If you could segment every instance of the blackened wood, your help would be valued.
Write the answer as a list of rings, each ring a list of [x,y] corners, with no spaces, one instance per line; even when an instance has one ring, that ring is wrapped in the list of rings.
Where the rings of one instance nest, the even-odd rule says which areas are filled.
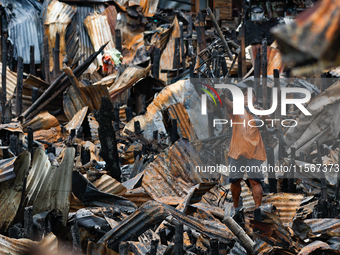
[[[125,109],[126,117],[126,121],[129,122],[132,118],[132,112],[130,107],[126,107]]]
[[[18,154],[18,137],[15,135],[10,135],[10,149],[13,154],[17,156]]]
[[[184,41],[183,37],[184,35],[183,26],[181,23],[180,28],[180,40],[181,56],[182,64],[183,72],[187,71],[186,70],[185,58],[184,47],[185,47],[184,45]]]
[[[154,130],[156,131],[153,131],[153,138],[154,140],[158,140],[158,130]]]
[[[268,161],[267,160],[268,170],[269,168],[268,175],[268,180],[270,188],[270,192],[273,193],[277,193],[277,181],[274,169],[270,169],[269,166],[270,166],[274,167],[275,165],[274,152],[272,148],[268,147],[266,149]]]
[[[129,255],[129,246],[127,242],[121,242],[119,245],[119,255]]]
[[[192,63],[190,63],[190,78],[194,78],[195,77],[194,74],[194,64]]]
[[[258,49],[258,53],[257,51],[254,67],[254,88],[256,92],[257,96],[257,101],[259,98],[259,92],[260,82],[261,64],[261,56],[260,49]]]
[[[140,123],[139,121],[135,121],[134,123],[135,133],[137,134],[141,132]]]
[[[48,83],[50,83],[51,79],[50,76],[50,72],[49,55],[49,50],[48,37],[46,33],[45,32],[43,37],[44,53],[43,59],[44,65],[44,69],[45,81]]]
[[[116,49],[120,52],[122,52],[122,44],[121,37],[121,33],[120,29],[116,29],[115,32],[115,45]]]
[[[73,249],[73,254],[81,254],[82,249],[81,246],[80,236],[78,224],[75,218],[73,223],[71,227],[72,247],[73,245],[72,251]]]
[[[7,40],[5,36],[3,34],[2,36],[2,95],[1,100],[2,112],[1,116],[2,120],[2,123],[5,123],[6,101],[6,74],[7,56]]]
[[[221,63],[222,69],[222,73],[224,77],[227,75],[228,71],[227,63],[225,57],[221,56]]]
[[[191,37],[192,37],[193,30],[192,27],[193,23],[192,22],[192,16],[190,13],[188,16],[189,23],[187,27],[187,31],[189,39]]]
[[[175,254],[178,255],[183,255],[183,224],[180,224],[180,223],[175,226]]]
[[[91,159],[90,152],[89,150],[84,148],[85,147],[82,147],[81,152],[81,159],[82,165],[84,165],[88,163],[88,161],[89,163]]]
[[[31,127],[27,127],[27,131],[28,143],[28,150],[31,154],[33,151],[33,131]]]
[[[201,49],[205,49],[207,47],[206,43],[205,30],[205,16],[203,12],[201,11],[198,13],[199,27],[201,35],[202,44],[203,48]]]
[[[160,240],[162,245],[166,245],[166,246],[168,245],[167,240],[166,231],[165,229],[161,229],[159,232]]]
[[[161,55],[160,52],[160,48],[155,48],[153,52],[153,67],[152,71],[153,73],[153,77],[158,79],[159,77],[159,71],[160,55]]]
[[[141,114],[143,112],[145,112],[146,108],[146,96],[145,94],[141,94],[137,96],[136,101],[136,113]]]
[[[218,240],[214,239],[210,239],[210,250],[209,255],[219,255],[219,245]]]
[[[290,166],[291,164],[290,172],[288,174],[288,187],[287,191],[290,193],[292,193],[296,192],[295,182],[294,177],[294,173],[293,169],[294,169],[296,155],[296,151],[295,147],[291,147],[291,151]]]
[[[22,57],[18,57],[17,72],[17,79],[16,98],[16,115],[19,116],[21,115],[22,111],[22,100],[23,82],[23,61]]]
[[[24,228],[25,238],[32,239],[33,237],[33,206],[29,206],[24,209]]]
[[[37,87],[33,87],[31,92],[31,96],[32,104],[37,101],[38,97],[39,98],[38,94],[39,90]]]
[[[151,241],[151,245],[150,245],[151,247],[149,253],[149,255],[155,255],[157,254],[157,250],[159,241],[160,240],[156,239]]]
[[[177,120],[175,119],[171,119],[171,129],[170,134],[171,132],[170,136],[171,142],[174,143],[178,140],[177,124]]]
[[[60,55],[60,37],[59,33],[56,34],[54,52],[53,58],[54,62],[54,78],[60,75],[60,59],[59,61]]]
[[[180,64],[180,38],[175,38],[175,51],[174,68],[178,69],[177,70],[177,76],[179,76]]]
[[[119,111],[119,107],[120,106],[116,105],[114,107],[114,122],[118,124],[119,125],[120,120]]]
[[[30,74],[35,75],[35,58],[34,54],[35,48],[34,50],[34,45],[31,45],[30,48]]]
[[[263,109],[267,109],[268,108],[267,101],[267,40],[265,37],[262,42],[262,87],[263,105]]]
[[[241,50],[238,56],[238,76],[239,80],[242,80],[243,76],[242,71],[242,50]]]
[[[99,110],[94,112],[95,117],[99,125],[98,131],[101,144],[100,156],[105,160],[106,164],[105,169],[110,173],[111,177],[115,178],[117,181],[121,181],[121,171],[119,165],[119,160],[117,146],[116,135],[114,129],[112,125],[112,121],[114,120],[114,114],[113,107],[112,103],[110,99],[106,97],[102,97],[101,102],[101,106]]]

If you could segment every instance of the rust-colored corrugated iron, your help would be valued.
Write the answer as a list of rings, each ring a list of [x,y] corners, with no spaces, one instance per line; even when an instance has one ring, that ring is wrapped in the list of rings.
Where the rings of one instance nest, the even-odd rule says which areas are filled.
[[[71,6],[56,0],[53,0],[48,6],[46,15],[44,23],[45,25],[45,32],[48,36],[49,52],[49,59],[50,71],[51,73],[54,67],[53,56],[53,50],[55,43],[56,34],[59,33],[60,37],[60,52],[59,57],[60,67],[62,67],[63,61],[66,55],[66,47],[65,42],[66,42],[65,38],[67,25],[71,22],[72,18],[76,12],[76,6],[71,7]]]
[[[46,111],[40,113],[35,117],[27,122],[26,122],[21,126],[25,129],[29,126],[32,128],[33,132],[39,130],[45,130],[49,129],[53,127],[59,127],[59,123],[57,119],[52,115]]]
[[[273,75],[273,71],[274,69],[278,69],[280,74],[283,73],[285,65],[284,64],[282,61],[281,55],[279,50],[275,48],[268,46],[267,47],[267,75]],[[259,48],[262,55],[262,45],[256,45],[251,47],[250,52],[252,57],[253,67],[254,65],[256,54],[258,51]],[[261,73],[262,75],[262,71],[261,69]]]
[[[99,189],[99,190],[104,192],[107,193],[120,195],[124,194],[127,189],[119,182],[110,176],[106,174],[104,174],[104,175],[93,183],[93,185]]]
[[[13,97],[17,82],[17,74],[9,69],[10,68],[6,67],[6,98],[8,101],[12,99],[12,97]],[[0,61],[0,70],[1,68],[0,75],[0,87],[1,89],[2,75],[1,76],[2,69],[2,64]]]

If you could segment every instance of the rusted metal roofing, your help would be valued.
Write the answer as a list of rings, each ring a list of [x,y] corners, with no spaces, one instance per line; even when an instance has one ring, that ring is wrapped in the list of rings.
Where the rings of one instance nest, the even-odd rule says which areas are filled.
[[[63,159],[59,167],[52,166],[46,154],[42,149],[38,148],[35,153],[33,158],[32,167],[27,177],[26,192],[28,200],[28,205],[33,205],[33,214],[34,214],[50,210],[54,210],[58,215],[62,215],[63,219],[63,224],[66,225],[69,210],[70,198],[72,187],[72,174],[75,154],[75,150],[72,146],[71,148],[66,148]]]
[[[23,64],[30,64],[30,46],[33,45],[34,47],[34,54],[35,64],[40,64],[42,61],[41,47],[39,47],[43,44],[42,25],[40,19],[40,13],[42,9],[42,5],[39,1],[11,0],[1,0],[0,3],[4,7],[8,23],[8,28],[9,38],[14,45],[15,49],[13,52],[13,56],[16,60],[20,55],[23,59]]]
[[[23,180],[25,177],[29,168],[30,162],[30,154],[28,151],[24,151],[15,159],[13,171],[16,177],[5,181],[0,183],[0,201],[2,201],[0,204],[0,212],[1,218],[0,225],[0,229],[2,232],[7,230],[7,229],[11,224],[15,217],[21,201],[23,189]]]
[[[40,113],[35,117],[27,122],[26,122],[21,126],[25,129],[29,126],[32,128],[33,132],[41,129],[45,130],[49,129],[53,127],[58,127],[59,125],[58,119],[46,111]]]
[[[274,69],[278,69],[280,74],[283,73],[285,65],[284,64],[282,61],[281,55],[279,50],[275,48],[268,46],[267,47],[267,75],[273,75],[273,71]],[[253,66],[255,66],[254,61],[255,63],[256,54],[258,51],[259,48],[262,55],[262,45],[255,45],[250,48],[253,64]],[[262,71],[261,69],[261,73],[262,75]]]
[[[12,99],[12,97],[13,97],[17,82],[17,75],[16,73],[11,71],[7,66],[6,69],[6,98],[8,101]],[[2,64],[0,61],[0,75],[1,75],[0,79],[0,83],[3,81],[2,80]],[[1,83],[0,85],[0,89],[1,87]]]
[[[106,97],[110,98],[110,95],[108,91],[107,86],[101,85],[97,85],[99,86],[94,86],[80,87],[78,92],[73,86],[69,87],[63,97],[63,108],[66,115],[68,119],[72,119],[78,111],[80,111],[84,106],[88,106],[89,110],[93,113],[93,110],[99,110],[101,103],[101,98]]]
[[[181,139],[164,152],[158,155],[156,159],[145,168],[143,173],[142,186],[146,191],[154,200],[163,202],[168,199],[184,198],[193,186],[204,181],[202,175],[194,170],[196,166],[201,164],[200,160],[190,142],[185,139]]]
[[[115,31],[117,16],[117,11],[114,5],[109,5],[102,13],[103,16],[104,14],[107,18],[107,22],[108,21],[111,32],[113,38],[115,38]]]
[[[52,0],[50,4],[48,5],[47,12],[44,18],[44,24],[46,25],[45,32],[48,36],[49,52],[50,71],[52,71],[54,66],[53,53],[52,49],[54,48],[56,35],[58,32],[60,36],[60,51],[59,58],[60,64],[59,63],[60,68],[66,55],[66,46],[65,42],[66,42],[65,38],[67,25],[71,22],[72,18],[76,12],[76,6],[71,7],[71,6],[56,0]]]
[[[28,239],[18,239],[10,238],[0,234],[0,245],[1,253],[4,254],[17,255],[28,254],[29,251],[34,247],[36,242],[33,241]]]
[[[135,116],[124,128],[133,131],[134,131],[134,122],[139,120],[141,129],[144,130],[143,134],[146,139],[153,140],[153,131],[157,129],[159,134],[162,133],[167,134],[167,132],[164,124],[162,112],[166,110],[171,105],[178,103],[182,103],[185,107],[187,113],[189,117],[190,122],[195,134],[194,135],[200,139],[204,139],[208,137],[207,125],[202,125],[202,123],[207,123],[207,116],[201,114],[200,98],[194,87],[189,80],[180,80],[180,81],[165,87],[154,99],[152,103],[147,108],[147,112],[143,115]]]
[[[113,38],[107,16],[105,15],[98,14],[94,13],[96,14],[90,15],[84,20],[84,24],[86,28],[94,48],[96,51],[100,49],[101,46],[108,42],[109,42],[107,46],[105,47],[104,51],[110,49],[115,48],[115,44],[114,43]],[[102,65],[102,54],[97,55],[97,61],[99,65]]]
[[[338,25],[340,21],[340,9],[339,0],[325,0],[318,2],[311,8],[298,15],[294,21],[290,25],[276,27],[272,28],[272,32],[277,41],[278,47],[283,55],[283,61],[293,66],[304,65],[301,67],[297,67],[292,70],[294,75],[301,75],[309,72],[313,72],[325,70],[327,68],[338,66],[340,63],[338,43],[339,26]]]
[[[148,74],[151,68],[150,64],[147,68],[144,68],[136,66],[129,66],[119,77],[115,82],[109,89],[109,92],[111,97],[114,102],[118,96],[126,90],[132,86],[142,78]]]
[[[142,187],[138,187],[138,188],[127,190],[122,196],[128,199],[134,203],[138,206],[140,206],[146,202],[152,200],[152,199],[148,193]]]
[[[319,250],[320,250],[321,253],[326,254],[325,252],[328,251],[331,253],[329,254],[337,254],[338,252],[330,247],[327,243],[320,241],[315,241],[311,243],[304,247],[299,251],[298,255],[306,255],[314,253],[314,251]]]
[[[84,120],[87,114],[88,110],[88,106],[85,106],[79,111],[75,114],[71,120],[65,127],[70,133],[72,129],[76,129],[74,130],[78,131]]]
[[[101,191],[107,193],[121,195],[127,190],[122,184],[110,176],[106,174],[104,174],[104,175],[93,183],[93,185],[99,189]]]
[[[4,182],[5,181],[13,178],[16,177],[16,176],[13,170],[14,170],[14,163],[16,159],[16,157],[12,157],[14,158],[11,158],[0,160],[0,182]]]
[[[161,55],[160,62],[159,78],[162,80],[166,81],[168,80],[167,75],[167,73],[161,73],[161,69],[171,70],[175,68],[174,66],[175,48],[175,38],[181,37],[180,36],[180,29],[177,17],[176,16],[172,24],[171,33],[165,48],[162,53]]]
[[[155,13],[156,14],[159,1],[160,0],[116,0],[116,4],[117,2],[119,5],[128,7],[129,6],[138,5],[142,7],[142,11],[144,15],[148,17],[152,17]]]
[[[312,232],[314,235],[325,234],[331,236],[340,236],[340,219],[326,218],[327,219],[323,218],[324,219],[307,219],[303,221],[310,227]]]
[[[12,122],[10,123],[4,124],[0,124],[0,130],[6,130],[10,132],[15,132],[24,134],[23,133],[22,126],[18,123]]]

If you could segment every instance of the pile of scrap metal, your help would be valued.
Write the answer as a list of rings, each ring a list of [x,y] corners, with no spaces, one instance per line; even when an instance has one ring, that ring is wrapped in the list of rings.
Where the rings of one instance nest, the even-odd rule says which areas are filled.
[[[240,40],[232,40],[233,34],[220,26],[209,8],[195,17],[178,10],[165,14],[157,9],[158,1],[92,1],[86,4],[76,0],[14,1],[0,0],[2,13],[2,84],[0,138],[0,254],[123,254],[311,254],[340,254],[340,182],[337,168],[326,172],[312,171],[318,165],[338,165],[340,148],[339,133],[340,82],[330,84],[326,90],[302,79],[290,79],[283,75],[285,68],[275,44],[249,45],[246,51],[244,28],[240,30]],[[242,182],[242,209],[240,214],[233,218],[230,184],[226,184],[224,174],[197,170],[197,166],[207,165],[217,158],[219,164],[227,164],[226,157],[230,140],[230,128],[215,131],[208,116],[201,114],[201,92],[194,78],[227,83],[232,76],[235,85],[253,87],[257,92],[259,104],[266,108],[271,105],[269,98],[273,87],[291,86],[308,89],[313,97],[306,107],[313,115],[309,119],[292,106],[285,117],[297,120],[300,124],[297,128],[273,129],[265,136],[268,163],[303,169],[299,174],[291,175],[282,171],[268,172],[263,185],[265,193],[262,202],[260,218],[254,218],[253,213],[255,207],[249,186]],[[124,63],[118,66],[116,72],[104,77],[102,70],[102,52],[117,48],[124,56]],[[226,110],[222,107],[213,109],[216,116],[227,116]],[[205,13],[213,27],[205,27]],[[6,52],[7,46],[16,50]]]

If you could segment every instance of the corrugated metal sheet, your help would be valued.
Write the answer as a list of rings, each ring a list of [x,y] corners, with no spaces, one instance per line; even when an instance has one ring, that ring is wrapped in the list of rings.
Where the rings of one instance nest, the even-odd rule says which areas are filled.
[[[72,86],[69,87],[66,93],[64,93],[63,100],[63,108],[66,115],[68,119],[72,119],[77,112],[81,110],[84,106],[88,106],[89,110],[93,113],[93,110],[99,110],[101,103],[101,98],[106,97],[110,98],[110,95],[106,85],[100,85],[96,86],[79,87],[79,92]]]
[[[141,130],[144,130],[143,134],[146,139],[153,140],[153,131],[157,129],[159,134],[161,133],[168,134],[164,125],[162,113],[164,111],[171,105],[178,103],[182,103],[185,107],[191,124],[198,139],[204,139],[208,137],[207,125],[201,125],[208,122],[207,116],[201,114],[201,100],[193,85],[191,84],[189,80],[181,80],[164,88],[154,99],[152,103],[147,108],[147,112],[143,115],[135,116],[124,128],[133,131],[134,131],[134,121],[139,121],[140,123]]]
[[[14,163],[16,159],[16,157],[12,157],[14,158],[11,158],[0,160],[0,182],[4,182],[5,181],[13,178],[17,176],[15,175],[14,170]]]
[[[132,202],[136,204],[138,206],[140,206],[146,202],[152,200],[152,199],[148,193],[141,187],[139,187],[134,189],[126,191],[122,196],[128,199]]]
[[[106,174],[105,174],[99,179],[97,180],[92,184],[96,187],[101,191],[107,193],[121,195],[127,190],[122,184],[110,176]]]
[[[76,113],[72,119],[65,127],[70,133],[72,129],[76,129],[74,130],[78,131],[84,120],[86,116],[88,111],[88,107],[86,106],[81,109],[81,110]]]
[[[125,70],[119,77],[113,85],[109,88],[109,92],[112,99],[114,101],[119,95],[132,86],[142,78],[148,74],[151,68],[151,64],[146,68],[144,68],[136,66],[130,66],[127,68]]]
[[[16,255],[28,254],[28,253],[35,245],[37,243],[28,239],[18,239],[10,238],[0,234],[0,244],[1,254]]]
[[[331,236],[340,236],[340,219],[326,218],[328,219],[322,218],[324,219],[308,219],[303,221],[310,227],[312,232],[314,235],[325,234]]]
[[[105,15],[109,24],[111,32],[112,37],[115,38],[115,32],[117,16],[117,11],[114,5],[109,5],[102,13],[102,15]]]
[[[35,0],[30,1],[20,0],[1,0],[0,3],[5,8],[6,16],[8,22],[8,26],[9,38],[13,43],[15,47],[13,57],[17,60],[18,56],[22,56],[24,64],[30,64],[30,46],[34,44],[34,50],[35,64],[40,64],[42,61],[42,57],[43,33],[42,26],[39,15],[42,9],[41,3]]]
[[[92,43],[95,50],[98,51],[101,46],[108,42],[109,42],[107,46],[105,47],[104,51],[110,49],[115,48],[115,46],[113,38],[107,16],[99,14],[92,14],[94,15],[90,15],[84,20],[84,24],[86,28]],[[101,66],[102,64],[102,54],[97,55],[97,61]]]
[[[193,186],[199,183],[204,182],[202,174],[194,170],[196,165],[201,165],[201,162],[194,149],[188,140],[180,139],[172,146],[164,152],[158,155],[156,159],[145,168],[142,181],[142,186],[151,197],[155,200],[164,202],[164,199],[170,199],[170,197],[177,197],[184,198]]]
[[[59,125],[58,119],[46,111],[41,113],[40,113],[35,117],[29,121],[24,123],[22,126],[24,129],[28,127],[29,126],[32,128],[33,132],[41,129],[45,130],[49,129],[53,127],[58,127]]]
[[[14,169],[13,171],[16,177],[0,183],[0,212],[1,218],[0,225],[0,229],[2,232],[7,230],[7,229],[11,224],[15,217],[21,201],[23,189],[23,181],[26,175],[29,168],[30,162],[30,153],[27,151],[22,152],[16,159],[14,163]]]
[[[53,53],[52,49],[54,48],[56,35],[58,32],[60,36],[60,52],[59,56],[60,68],[61,68],[64,59],[66,55],[66,42],[65,38],[67,25],[71,22],[72,18],[76,12],[76,8],[74,6],[72,7],[64,3],[60,2],[56,0],[53,0],[48,6],[47,11],[44,22],[45,26],[46,24],[45,33],[48,35],[49,51],[50,71],[52,71],[54,66]]]
[[[6,98],[8,101],[11,100],[14,94],[15,88],[16,90],[17,80],[17,75],[14,71],[13,73],[7,66],[6,71]],[[3,88],[1,87],[2,77],[2,63],[0,62],[0,83],[0,88]]]
[[[72,146],[71,148],[66,148],[63,159],[59,167],[52,166],[46,154],[42,149],[38,148],[35,153],[33,158],[32,167],[27,177],[26,192],[28,200],[28,205],[33,205],[33,214],[35,214],[53,209],[59,215],[61,214],[63,218],[63,224],[66,225],[69,210],[70,198],[72,187],[72,174],[75,154],[75,150]]]
[[[339,36],[340,9],[339,0],[325,0],[318,2],[311,8],[298,15],[295,20],[288,25],[275,27],[271,31],[276,38],[278,46],[283,55],[283,61],[294,66],[304,66],[293,68],[293,75],[302,75],[306,73],[321,71],[327,68],[338,66],[340,63],[338,41]]]
[[[156,14],[159,1],[160,0],[116,0],[116,4],[117,2],[119,5],[128,7],[129,6],[138,5],[142,7],[142,11],[144,15],[148,17],[152,17],[155,13]]]

